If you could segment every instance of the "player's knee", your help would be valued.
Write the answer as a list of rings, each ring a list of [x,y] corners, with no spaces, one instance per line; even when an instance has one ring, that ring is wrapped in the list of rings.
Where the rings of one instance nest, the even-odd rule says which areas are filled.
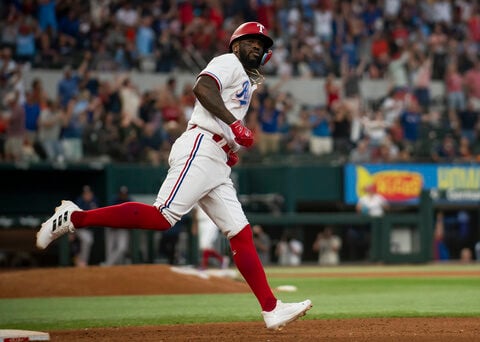
[[[230,239],[230,243],[232,246],[235,245],[241,245],[246,244],[253,243],[253,234],[251,228],[249,224],[247,224],[241,231]]]

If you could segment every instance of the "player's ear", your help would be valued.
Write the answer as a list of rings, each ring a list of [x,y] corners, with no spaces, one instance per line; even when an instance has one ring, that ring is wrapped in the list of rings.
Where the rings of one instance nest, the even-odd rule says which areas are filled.
[[[236,54],[238,53],[239,49],[239,42],[237,41],[238,42],[234,42],[234,44],[232,46],[232,51]]]

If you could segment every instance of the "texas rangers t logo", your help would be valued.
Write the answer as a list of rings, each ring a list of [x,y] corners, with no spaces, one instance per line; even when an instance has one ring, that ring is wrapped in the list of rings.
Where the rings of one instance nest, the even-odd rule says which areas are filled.
[[[259,23],[257,23],[257,27],[258,27],[260,33],[263,33],[264,28],[265,29],[264,25],[263,25]]]

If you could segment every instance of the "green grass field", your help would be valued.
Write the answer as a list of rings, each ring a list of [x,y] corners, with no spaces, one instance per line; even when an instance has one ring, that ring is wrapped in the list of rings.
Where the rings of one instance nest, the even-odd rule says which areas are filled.
[[[267,272],[272,288],[282,285],[294,285],[299,289],[294,293],[287,292],[277,293],[278,297],[285,301],[296,301],[310,298],[315,305],[304,319],[382,317],[480,317],[480,276],[448,276],[441,274],[433,276],[422,276],[426,272],[464,270],[480,273],[480,265],[460,266],[370,267],[350,267],[328,268],[309,267],[293,268],[268,268]],[[132,296],[0,299],[0,329],[16,329],[47,330],[76,329],[90,327],[111,327],[210,322],[245,321],[258,321],[260,312],[258,305],[253,295],[246,294]],[[389,276],[375,276],[375,272],[395,272],[406,271],[415,274],[401,277]],[[344,276],[352,271],[356,274],[368,273],[368,276]]]

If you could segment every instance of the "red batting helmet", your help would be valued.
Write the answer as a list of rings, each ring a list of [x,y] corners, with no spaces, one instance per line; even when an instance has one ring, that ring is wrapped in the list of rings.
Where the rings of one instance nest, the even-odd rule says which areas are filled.
[[[230,51],[232,51],[232,46],[233,42],[241,38],[248,36],[255,36],[263,41],[265,52],[273,45],[273,41],[268,35],[268,31],[265,26],[260,23],[256,22],[246,22],[238,27],[233,33],[230,39],[229,46]]]

